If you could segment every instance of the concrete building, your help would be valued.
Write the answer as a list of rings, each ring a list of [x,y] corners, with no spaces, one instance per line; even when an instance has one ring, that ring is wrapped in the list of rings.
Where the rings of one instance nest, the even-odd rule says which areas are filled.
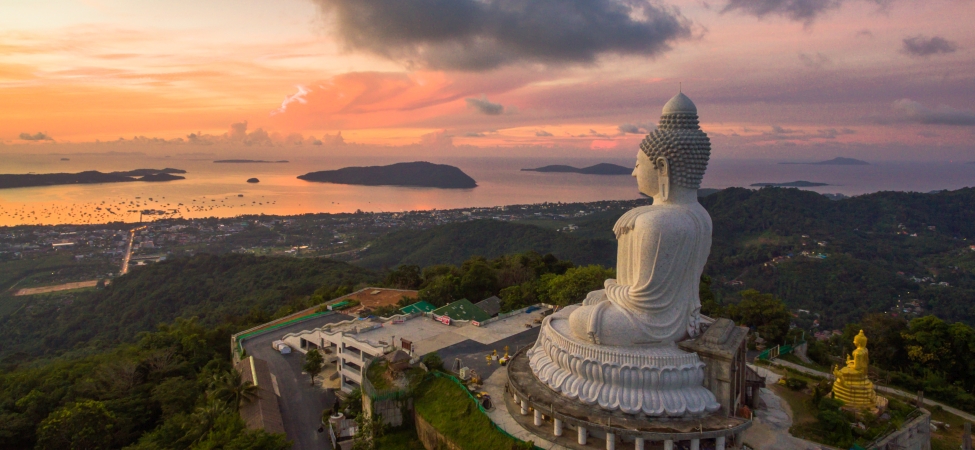
[[[383,327],[384,321],[354,319],[302,332],[285,335],[282,339],[287,344],[304,352],[315,349],[322,349],[326,354],[326,362],[335,363],[340,382],[341,389],[345,392],[350,392],[361,385],[365,369],[372,358],[380,357],[395,348],[392,342],[378,339],[370,340],[366,332]]]

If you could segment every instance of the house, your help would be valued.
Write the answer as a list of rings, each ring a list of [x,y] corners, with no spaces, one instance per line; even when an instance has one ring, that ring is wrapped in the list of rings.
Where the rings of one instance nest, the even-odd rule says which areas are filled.
[[[500,312],[501,306],[501,299],[496,296],[492,296],[475,304],[475,306],[481,309],[491,317],[496,316]]]

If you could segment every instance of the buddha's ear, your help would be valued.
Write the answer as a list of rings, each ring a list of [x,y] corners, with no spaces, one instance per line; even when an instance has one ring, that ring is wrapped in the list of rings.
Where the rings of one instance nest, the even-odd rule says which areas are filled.
[[[669,176],[669,163],[665,157],[658,157],[654,162],[654,166],[658,171],[660,176]]]
[[[670,187],[669,172],[669,163],[665,157],[659,157],[654,161],[654,165],[659,174],[657,178],[659,189],[659,195],[663,201],[669,200]]]

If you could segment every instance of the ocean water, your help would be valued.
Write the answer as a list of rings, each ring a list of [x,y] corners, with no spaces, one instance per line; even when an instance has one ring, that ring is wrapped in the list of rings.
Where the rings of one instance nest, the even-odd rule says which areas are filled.
[[[288,164],[215,164],[212,157],[164,157],[104,155],[67,155],[70,161],[59,161],[63,155],[5,155],[0,163],[0,173],[30,173],[77,172],[85,170],[113,171],[171,167],[186,170],[185,180],[157,183],[120,183],[0,189],[0,225],[126,222],[138,222],[141,210],[151,209],[168,212],[157,217],[231,217],[244,214],[265,214],[286,215],[326,212],[429,210],[549,202],[579,202],[640,198],[632,177],[526,172],[519,169],[552,164],[570,164],[580,167],[605,161],[631,167],[633,159],[478,158],[448,157],[423,159],[457,166],[478,181],[478,187],[463,190],[380,186],[374,187],[305,182],[295,177],[304,173],[356,165],[379,165],[413,160],[409,158],[334,156],[291,158]],[[855,195],[886,190],[925,192],[975,186],[975,165],[954,163],[884,162],[863,166],[780,165],[776,161],[722,160],[711,160],[702,188],[724,188],[762,182],[787,182],[800,180],[827,183],[831,186],[807,188],[816,192]],[[251,176],[261,179],[259,184],[245,183]]]

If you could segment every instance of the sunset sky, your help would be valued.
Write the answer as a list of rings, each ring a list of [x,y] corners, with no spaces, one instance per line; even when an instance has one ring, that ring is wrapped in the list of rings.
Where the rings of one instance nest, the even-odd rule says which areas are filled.
[[[559,148],[630,154],[679,85],[698,105],[703,127],[713,138],[716,157],[747,158],[843,156],[899,160],[975,160],[975,0],[736,0],[647,2],[639,0],[137,0],[4,0],[0,12],[0,153],[38,146],[147,137],[182,145],[213,141],[259,145],[338,145],[361,144],[363,149],[385,146],[438,147],[491,154],[494,148]]]

